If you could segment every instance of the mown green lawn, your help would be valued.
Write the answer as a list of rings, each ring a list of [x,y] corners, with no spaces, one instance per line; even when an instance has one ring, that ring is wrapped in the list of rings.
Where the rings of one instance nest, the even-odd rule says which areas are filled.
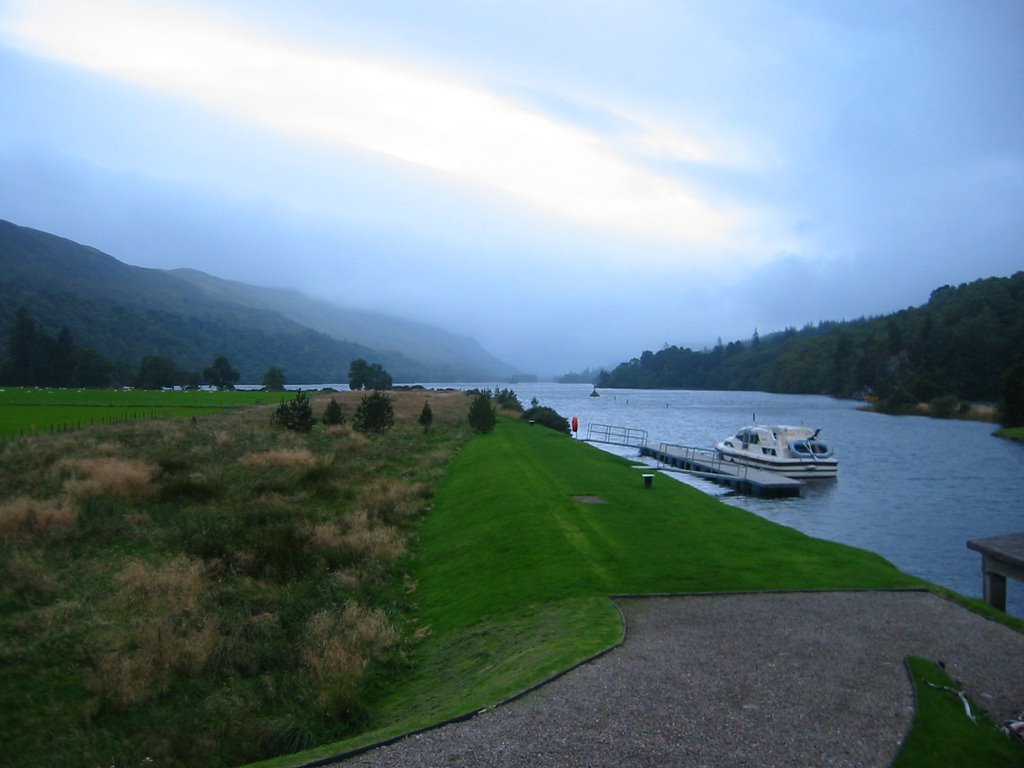
[[[766,590],[919,587],[925,583],[900,571],[876,554],[813,538],[724,504],[685,485],[658,476],[652,489],[644,489],[640,473],[623,460],[543,428],[503,419],[493,433],[473,439],[460,453],[420,530],[413,573],[416,623],[424,639],[388,685],[383,686],[372,713],[376,728],[358,738],[326,746],[302,756],[305,760],[342,751],[488,706],[617,642],[622,634],[621,618],[608,596],[615,594]],[[576,497],[597,496],[606,503],[582,503]]]
[[[248,391],[169,391],[30,388],[2,388],[0,392],[0,439],[79,429],[88,425],[162,416],[185,417],[247,405],[276,402],[281,397],[272,393]]]

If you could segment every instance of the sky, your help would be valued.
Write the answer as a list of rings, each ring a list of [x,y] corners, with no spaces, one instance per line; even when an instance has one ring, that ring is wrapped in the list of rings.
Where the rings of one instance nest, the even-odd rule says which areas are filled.
[[[148,0],[0,0],[0,218],[92,245],[129,264],[160,268],[192,267],[223,278],[299,290],[337,303],[423,321],[472,338],[521,371],[549,375],[615,364],[668,344],[698,348],[818,322],[884,314],[925,303],[935,288],[1024,270],[1024,4],[1018,0],[706,0],[553,0],[339,3],[326,0]]]

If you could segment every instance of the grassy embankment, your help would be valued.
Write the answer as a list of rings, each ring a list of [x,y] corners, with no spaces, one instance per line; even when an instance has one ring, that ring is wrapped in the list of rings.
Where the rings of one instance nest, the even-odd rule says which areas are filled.
[[[165,416],[190,416],[221,411],[248,405],[279,402],[280,396],[271,393],[252,391],[197,391],[159,392],[139,390],[85,390],[42,388],[0,388],[0,440],[78,429],[91,425]]]
[[[386,435],[366,437],[342,426],[299,435],[270,427],[267,407],[191,420],[139,421],[0,443],[0,742],[6,765],[141,764],[148,756],[161,765],[227,765],[308,747],[361,730],[362,736],[315,750],[324,755],[486,706],[618,641],[622,630],[608,593],[914,585],[919,583],[870,553],[815,540],[720,503],[681,484],[661,480],[648,492],[627,463],[542,428],[503,420],[495,433],[465,443],[467,399],[459,394],[430,394],[436,428],[427,436],[415,425],[424,394],[396,393],[396,426]],[[414,561],[405,555],[409,533],[417,535]],[[583,504],[573,496],[600,496],[606,504]],[[350,417],[358,396],[340,396]],[[419,518],[440,484],[432,514]]]
[[[647,491],[629,463],[545,429],[504,421],[494,433],[472,440],[458,457],[420,530],[414,572],[420,633],[425,636],[407,671],[377,703],[372,717],[381,727],[356,739],[329,745],[301,756],[303,760],[338,752],[490,705],[617,642],[623,628],[608,594],[788,589],[917,587],[923,584],[872,553],[812,538],[722,503],[680,483],[660,479]],[[576,498],[595,495],[606,503],[592,505]],[[294,759],[271,763],[278,765],[296,764]]]
[[[197,419],[145,419],[0,442],[0,763],[6,766],[146,765],[232,765],[313,746],[365,727],[364,704],[373,679],[405,650],[404,609],[408,602],[403,569],[408,536],[458,448],[468,436],[465,395],[430,393],[435,427],[426,435],[416,422],[426,394],[395,395],[395,428],[383,435],[364,435],[342,425],[299,434],[271,426],[271,406],[217,414],[196,407]],[[350,422],[359,394],[338,394]],[[120,392],[91,393],[99,400],[121,397]],[[165,404],[179,392],[157,395]],[[224,394],[233,403],[247,395]]]

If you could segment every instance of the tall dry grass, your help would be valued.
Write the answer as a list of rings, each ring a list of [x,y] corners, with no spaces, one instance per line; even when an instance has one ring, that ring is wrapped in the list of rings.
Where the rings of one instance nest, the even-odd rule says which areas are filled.
[[[387,525],[400,525],[422,510],[431,495],[429,488],[421,482],[412,482],[399,478],[382,478],[373,484],[362,488],[357,497],[357,504],[371,520],[380,522]]]
[[[398,641],[399,633],[382,610],[363,607],[355,603],[349,603],[344,609],[326,608],[313,615],[307,623],[302,658],[321,706],[331,712],[341,714],[349,713],[358,705],[359,693],[369,665],[382,658]]]
[[[203,564],[195,559],[179,556],[166,562],[147,565],[139,560],[131,560],[113,578],[110,602],[122,620],[106,631],[93,651],[93,673],[90,687],[114,706],[129,706],[139,704],[164,691],[175,672],[191,677],[201,674],[214,657],[220,642],[221,627],[216,617],[206,613],[201,606],[209,591]]]
[[[375,568],[385,565],[401,557],[406,552],[406,536],[396,527],[389,525],[381,525],[363,510],[357,510],[348,517],[347,529],[342,535],[338,543],[339,548],[350,562]]]
[[[65,476],[64,489],[72,500],[79,501],[92,496],[109,496],[125,498],[141,498],[151,490],[151,480],[158,470],[157,465],[136,459],[113,456],[67,458],[57,463],[57,470]]]
[[[346,734],[366,706],[366,678],[394,653],[402,634],[387,614],[403,596],[402,565],[409,552],[408,538],[467,430],[468,399],[460,393],[394,392],[396,424],[387,434],[368,436],[342,425],[298,435],[271,426],[272,406],[201,418],[100,425],[74,433],[10,442],[0,448],[0,589],[9,612],[0,615],[0,646],[17,643],[19,663],[9,685],[0,687],[0,709],[10,715],[11,730],[0,734],[6,753],[20,755],[13,765],[29,765],[39,744],[72,743],[83,764],[140,763],[155,742],[166,765],[238,764],[263,758],[299,742],[281,737],[281,723],[292,723],[303,743],[323,743]],[[434,428],[425,435],[416,420],[428,396],[434,413]],[[40,709],[29,711],[8,692],[35,689]],[[336,393],[349,422],[362,394]],[[44,713],[58,710],[67,715],[59,723]],[[318,416],[330,396],[314,403]]]
[[[29,539],[41,533],[50,534],[65,534],[74,531],[77,525],[77,512],[64,500],[40,500],[23,497],[19,497],[0,503],[0,540],[11,541]]]
[[[248,469],[257,470],[265,470],[279,468],[293,470],[307,470],[316,467],[318,462],[317,457],[307,448],[282,448],[258,452],[248,453],[241,457],[240,463]]]

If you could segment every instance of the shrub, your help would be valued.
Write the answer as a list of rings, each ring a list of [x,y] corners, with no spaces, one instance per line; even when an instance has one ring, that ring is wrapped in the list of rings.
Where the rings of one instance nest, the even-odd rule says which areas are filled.
[[[469,410],[468,417],[469,423],[474,432],[481,433],[487,433],[493,430],[496,424],[496,415],[494,407],[491,404],[490,396],[486,393],[481,392],[475,396]]]
[[[337,402],[336,398],[332,397],[326,408],[321,421],[326,425],[337,425],[344,424],[345,420],[341,410],[340,404]]]
[[[315,424],[311,403],[305,393],[300,391],[292,401],[282,400],[275,412],[273,418],[274,423],[294,431],[303,432],[310,432]]]
[[[942,418],[946,419],[951,418],[959,412],[961,404],[959,398],[954,395],[944,395],[935,398],[929,403],[931,415],[937,418]]]
[[[371,395],[363,396],[353,418],[353,428],[361,432],[372,432],[379,433],[391,428],[394,422],[394,412],[391,398],[384,394],[375,390]]]
[[[433,414],[429,402],[424,402],[424,405],[418,420],[419,424],[423,427],[424,432],[428,432],[433,420]]]
[[[499,390],[496,386],[494,393],[494,399],[499,407],[518,412],[523,411],[523,407],[516,393],[512,390],[507,388]]]
[[[523,413],[522,418],[566,434],[570,434],[570,426],[568,421],[553,409],[543,406],[535,405]]]

